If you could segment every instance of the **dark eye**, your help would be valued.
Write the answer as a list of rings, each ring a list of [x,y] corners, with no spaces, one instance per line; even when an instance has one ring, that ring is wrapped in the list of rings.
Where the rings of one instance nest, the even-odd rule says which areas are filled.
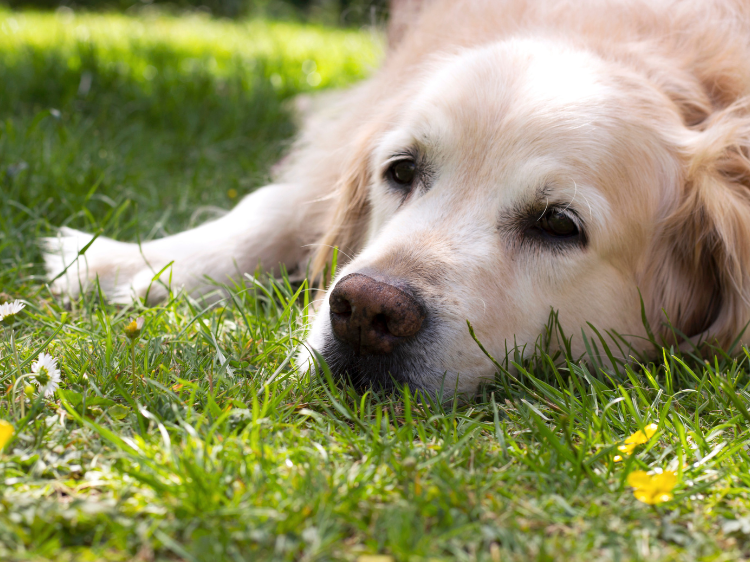
[[[556,209],[551,209],[544,214],[538,222],[538,227],[548,235],[557,238],[570,238],[579,234],[579,229],[575,222],[567,215]]]
[[[416,165],[414,161],[405,159],[393,163],[387,170],[387,177],[394,183],[401,186],[406,186],[410,185],[414,182],[416,175]]]

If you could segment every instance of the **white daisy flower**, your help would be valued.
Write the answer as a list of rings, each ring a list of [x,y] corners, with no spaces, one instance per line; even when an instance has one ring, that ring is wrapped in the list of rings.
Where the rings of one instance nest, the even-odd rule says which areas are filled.
[[[13,316],[19,313],[26,305],[19,300],[16,300],[0,305],[0,321],[1,321],[8,317]]]
[[[36,383],[40,392],[43,392],[45,397],[51,397],[59,385],[61,379],[59,370],[57,364],[57,359],[43,351],[39,356],[37,361],[32,364],[31,369],[33,374],[32,378]]]

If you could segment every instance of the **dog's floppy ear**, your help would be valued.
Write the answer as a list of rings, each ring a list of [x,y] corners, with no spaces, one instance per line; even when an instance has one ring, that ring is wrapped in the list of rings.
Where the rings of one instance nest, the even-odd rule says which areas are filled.
[[[725,347],[733,342],[750,319],[750,101],[743,101],[710,116],[698,130],[686,131],[686,139],[682,144],[686,159],[684,186],[677,205],[659,227],[646,278],[647,304],[652,322],[663,320],[662,308],[672,325],[693,341],[708,340]],[[666,326],[661,333],[669,339],[669,330]]]
[[[334,247],[339,248],[342,253],[339,264],[347,262],[346,256],[352,256],[361,249],[366,235],[370,212],[369,187],[371,178],[370,167],[370,158],[374,130],[368,130],[362,132],[347,155],[347,161],[339,178],[333,194],[334,201],[332,213],[329,217],[326,229],[318,243],[312,260],[311,275],[313,279],[319,278],[330,261]]]

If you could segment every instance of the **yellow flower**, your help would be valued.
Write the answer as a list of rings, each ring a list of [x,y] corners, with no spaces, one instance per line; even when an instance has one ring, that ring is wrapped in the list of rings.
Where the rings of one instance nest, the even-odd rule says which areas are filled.
[[[124,329],[125,334],[129,339],[133,340],[137,338],[140,334],[142,328],[144,324],[144,317],[140,317],[127,324]]]
[[[8,421],[4,420],[0,420],[0,450],[2,450],[14,434],[14,429],[12,425]]]
[[[637,445],[645,444],[655,435],[658,429],[658,425],[652,423],[644,428],[644,430],[640,430],[634,433],[626,439],[623,445],[618,446],[618,450],[625,455],[631,454]],[[613,458],[614,462],[619,462],[623,460],[622,456],[618,455]]]
[[[666,502],[673,498],[672,490],[676,486],[677,482],[676,474],[672,471],[666,471],[651,475],[644,471],[634,471],[628,476],[627,481],[630,486],[634,488],[634,495],[637,500],[650,505]]]

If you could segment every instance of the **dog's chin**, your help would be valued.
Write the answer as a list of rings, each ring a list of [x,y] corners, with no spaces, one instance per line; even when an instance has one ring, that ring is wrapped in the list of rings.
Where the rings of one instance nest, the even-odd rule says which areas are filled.
[[[319,351],[335,379],[340,382],[350,384],[358,391],[374,390],[387,393],[395,391],[406,385],[413,391],[434,394],[436,390],[429,385],[425,385],[426,380],[442,379],[442,375],[425,368],[425,359],[421,353],[416,355],[411,351],[412,345],[403,345],[387,355],[358,355],[349,347],[332,337],[328,337]]]

